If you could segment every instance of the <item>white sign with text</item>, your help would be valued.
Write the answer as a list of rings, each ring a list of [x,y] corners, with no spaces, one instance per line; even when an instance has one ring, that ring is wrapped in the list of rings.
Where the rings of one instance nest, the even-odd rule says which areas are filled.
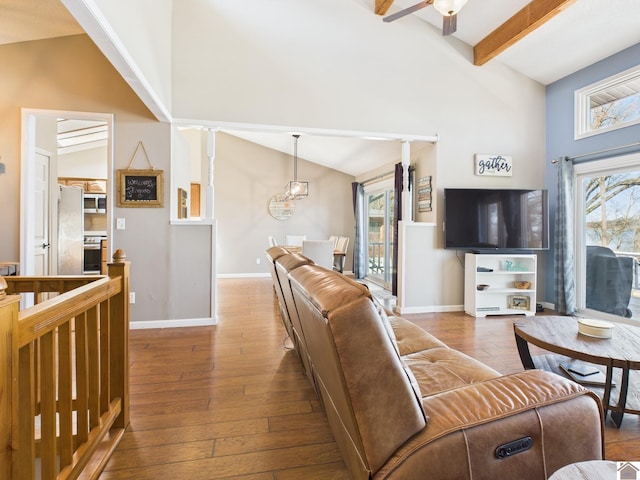
[[[475,174],[482,176],[512,176],[512,156],[498,155],[476,154],[475,157]]]

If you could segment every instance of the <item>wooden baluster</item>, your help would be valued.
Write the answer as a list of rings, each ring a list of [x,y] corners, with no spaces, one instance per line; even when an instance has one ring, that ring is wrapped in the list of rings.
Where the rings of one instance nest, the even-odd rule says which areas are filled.
[[[108,274],[110,278],[121,277],[121,292],[110,299],[111,327],[111,382],[110,386],[111,392],[111,398],[121,398],[121,410],[120,414],[114,423],[115,428],[126,428],[129,424],[129,305],[129,276],[130,262],[125,261],[126,256],[123,250],[117,249],[113,256],[113,263],[108,263]]]
[[[4,278],[0,276],[0,358],[8,360],[0,363],[0,402],[0,478],[11,478],[12,464],[12,443],[15,447],[15,424],[13,420],[13,406],[17,399],[16,383],[17,365],[17,327],[19,296],[6,296],[5,291],[7,286]]]
[[[88,371],[87,321],[86,313],[75,317],[75,343],[76,365],[76,397],[77,429],[77,436],[78,444],[86,443],[89,429],[87,416],[88,408]]]
[[[56,345],[54,337],[54,330],[44,334],[40,337],[41,389],[41,406],[40,410],[41,418],[41,432],[40,451],[42,474],[42,479],[54,479],[57,475],[57,444],[56,440],[57,434],[56,395],[56,373],[55,369],[56,357]]]
[[[58,396],[59,423],[60,435],[59,447],[60,457],[60,468],[70,464],[73,459],[73,395],[72,372],[73,368],[72,359],[72,343],[70,322],[66,322],[58,328],[58,348],[59,354],[58,369],[59,373]]]
[[[92,429],[100,424],[100,403],[99,392],[100,388],[99,353],[99,339],[97,306],[87,311],[87,357],[88,378],[89,422],[89,428]]]
[[[19,349],[18,356],[18,381],[17,394],[14,398],[14,425],[17,425],[17,431],[13,434],[15,448],[13,462],[13,479],[30,479],[35,478],[35,435],[34,420],[36,413],[36,407],[35,352],[35,346],[32,342]]]
[[[110,328],[110,301],[105,301],[100,304],[100,372],[101,376],[100,381],[100,414],[104,413],[109,410],[109,406],[111,398],[110,381],[111,370],[110,367],[110,343],[111,339]]]

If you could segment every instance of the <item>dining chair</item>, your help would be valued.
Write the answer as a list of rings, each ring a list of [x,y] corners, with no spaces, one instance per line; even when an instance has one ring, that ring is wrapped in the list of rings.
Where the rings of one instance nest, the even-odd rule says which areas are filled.
[[[344,236],[340,236],[336,242],[335,251],[333,259],[333,269],[343,273],[344,265],[345,260],[349,242],[349,237]]]
[[[332,241],[328,240],[304,240],[302,243],[302,254],[306,257],[312,260],[316,264],[329,269],[333,269],[333,259],[334,247]]]
[[[274,236],[268,236],[269,247],[279,246],[278,245],[278,243]]]
[[[303,246],[303,241],[306,240],[306,235],[286,235],[286,246]]]
[[[334,250],[337,246],[337,244],[339,237],[336,235],[331,235],[329,238],[329,240],[333,241],[334,246]]]

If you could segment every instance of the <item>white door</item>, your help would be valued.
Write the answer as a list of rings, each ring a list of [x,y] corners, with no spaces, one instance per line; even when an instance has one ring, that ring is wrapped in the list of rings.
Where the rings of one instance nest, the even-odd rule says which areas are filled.
[[[620,316],[631,322],[640,322],[640,155],[631,155],[575,165],[577,194],[576,230],[577,284],[578,309],[585,314],[620,320]]]
[[[366,278],[387,288],[391,289],[391,282],[393,251],[393,241],[395,191],[392,183],[388,182],[376,186],[372,186],[370,190],[365,190],[366,199],[367,243],[366,247],[368,268]]]
[[[45,153],[38,151],[35,156],[35,172],[34,207],[34,275],[41,276],[45,276],[50,274],[50,242],[51,236],[49,218],[50,220],[50,198],[49,177],[51,156]]]

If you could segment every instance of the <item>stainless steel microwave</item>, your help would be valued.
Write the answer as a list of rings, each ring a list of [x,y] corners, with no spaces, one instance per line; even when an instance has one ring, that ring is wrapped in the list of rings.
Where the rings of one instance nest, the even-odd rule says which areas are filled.
[[[83,197],[84,206],[83,204],[84,213],[106,213],[107,203],[107,199],[106,194],[85,193]]]

